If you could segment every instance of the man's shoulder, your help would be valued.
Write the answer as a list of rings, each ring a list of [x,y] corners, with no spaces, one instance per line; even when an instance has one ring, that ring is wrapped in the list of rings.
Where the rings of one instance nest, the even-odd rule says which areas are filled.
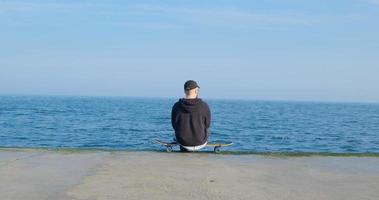
[[[178,107],[180,103],[180,99],[178,100],[173,104],[173,108],[174,108]]]
[[[200,99],[201,103],[204,107],[209,108],[208,103],[202,99]]]

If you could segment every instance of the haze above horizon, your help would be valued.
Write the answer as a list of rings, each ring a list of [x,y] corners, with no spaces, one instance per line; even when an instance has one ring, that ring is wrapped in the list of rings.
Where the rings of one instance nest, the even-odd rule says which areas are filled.
[[[379,0],[346,0],[322,1],[288,0],[281,1],[269,0],[260,1],[234,0],[205,1],[141,0],[123,1],[119,0],[101,1],[70,0],[66,1],[16,0],[0,0],[0,94],[33,94],[56,95],[103,96],[178,97],[182,96],[183,84],[188,79],[195,79],[201,87],[201,95],[206,98],[221,99],[284,100],[309,101],[379,102]]]

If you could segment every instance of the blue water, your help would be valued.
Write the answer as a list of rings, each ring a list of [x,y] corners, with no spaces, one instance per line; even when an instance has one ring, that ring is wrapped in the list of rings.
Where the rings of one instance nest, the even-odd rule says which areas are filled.
[[[171,106],[177,99],[151,99],[107,97],[59,97],[37,96],[0,96],[0,147],[44,147],[93,148],[139,150],[159,150],[163,148],[151,141],[156,138],[164,140],[171,140],[173,136],[170,120]],[[227,151],[268,152],[317,152],[340,153],[379,153],[379,104],[316,103],[296,102],[240,101],[208,100],[213,116],[211,141],[219,140],[224,141],[233,141],[234,145],[223,150]]]

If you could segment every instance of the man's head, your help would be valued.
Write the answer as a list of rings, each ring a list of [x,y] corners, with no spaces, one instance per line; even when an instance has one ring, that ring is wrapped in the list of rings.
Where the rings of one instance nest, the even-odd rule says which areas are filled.
[[[196,81],[190,80],[189,80],[185,82],[184,87],[184,91],[187,99],[188,98],[196,98],[198,97],[199,89],[200,88]]]

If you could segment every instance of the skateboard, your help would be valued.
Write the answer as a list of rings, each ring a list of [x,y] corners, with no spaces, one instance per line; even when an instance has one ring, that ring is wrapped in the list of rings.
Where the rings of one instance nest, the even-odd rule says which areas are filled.
[[[210,142],[205,146],[208,147],[213,147],[213,149],[215,153],[218,153],[222,150],[219,148],[229,146],[233,144],[233,142],[225,141],[222,142]],[[160,144],[166,147],[166,151],[168,152],[172,152],[174,146],[178,146],[180,145],[179,143],[175,141],[167,142],[156,139],[155,142],[156,143]]]

